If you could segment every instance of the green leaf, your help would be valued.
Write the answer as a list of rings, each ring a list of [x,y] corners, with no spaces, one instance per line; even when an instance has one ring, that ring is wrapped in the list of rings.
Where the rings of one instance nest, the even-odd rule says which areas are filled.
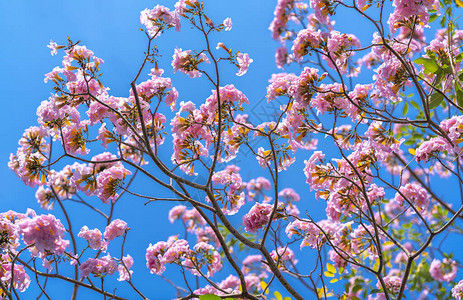
[[[201,300],[220,300],[222,299],[218,296],[212,294],[209,294],[205,295],[200,295],[199,298]]]
[[[352,290],[353,293],[355,293],[361,290],[362,288],[362,286],[360,285],[355,285]]]
[[[429,18],[429,23],[431,23],[437,19],[438,17],[438,15],[436,14],[431,14]]]
[[[412,106],[420,111],[421,111],[421,108],[415,101],[411,100],[410,103]]]
[[[444,99],[444,96],[440,93],[436,92],[432,94],[429,99],[429,108],[432,109],[433,109],[437,107],[441,104]]]
[[[282,293],[280,293],[277,291],[275,291],[274,294],[276,298],[276,300],[283,300],[283,298],[281,294]]]
[[[408,112],[409,108],[409,104],[407,101],[404,105],[402,110],[403,116],[406,116]]]
[[[439,70],[439,66],[437,62],[433,59],[420,57],[420,58],[417,59],[413,61],[418,64],[422,64],[427,72],[428,73],[434,73],[438,71]]]
[[[456,81],[455,83],[456,99],[459,106],[463,107],[463,91],[460,87],[460,86]]]

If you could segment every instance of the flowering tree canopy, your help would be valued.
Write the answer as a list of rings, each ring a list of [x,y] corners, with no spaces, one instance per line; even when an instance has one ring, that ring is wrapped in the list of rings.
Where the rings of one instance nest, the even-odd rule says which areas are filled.
[[[50,299],[49,291],[58,280],[72,287],[71,300],[87,289],[108,299],[156,299],[156,289],[141,289],[139,283],[161,278],[172,286],[172,296],[181,299],[410,299],[463,299],[463,277],[458,272],[463,257],[450,239],[463,234],[460,224],[463,217],[463,147],[463,73],[461,69],[463,33],[454,14],[463,3],[446,0],[399,0],[389,1],[355,0],[278,0],[270,27],[271,36],[279,45],[275,50],[275,64],[282,72],[269,74],[268,85],[262,88],[266,101],[254,101],[232,78],[247,76],[260,53],[250,53],[227,42],[227,32],[233,30],[232,16],[219,21],[209,14],[207,4],[196,0],[180,0],[171,7],[157,5],[140,13],[141,29],[148,43],[135,76],[126,80],[130,88],[125,95],[113,94],[103,77],[104,59],[73,38],[48,44],[52,55],[63,55],[62,62],[44,76],[53,93],[37,107],[37,123],[25,130],[16,152],[10,155],[8,166],[25,184],[36,189],[37,208],[22,212],[0,211],[0,299],[19,299],[22,293]],[[160,230],[130,224],[125,217],[128,212],[118,207],[124,203],[141,199],[152,217],[173,225]],[[199,47],[166,49],[158,46],[159,41],[178,30],[198,34]],[[344,32],[334,22],[341,13],[370,26],[373,36],[360,40],[358,32]],[[207,97],[186,98],[164,71],[171,68],[177,79],[191,81],[195,91],[208,92]],[[129,240],[135,230],[153,237],[150,244],[141,245]],[[254,116],[251,110],[269,106],[276,108],[263,119]],[[73,214],[72,204],[87,208],[86,216]],[[168,215],[159,214],[159,205],[169,204]],[[303,178],[304,187],[290,185],[298,178]],[[180,224],[185,231],[171,230]],[[99,219],[99,228],[89,221]],[[314,213],[320,207],[323,214]]]

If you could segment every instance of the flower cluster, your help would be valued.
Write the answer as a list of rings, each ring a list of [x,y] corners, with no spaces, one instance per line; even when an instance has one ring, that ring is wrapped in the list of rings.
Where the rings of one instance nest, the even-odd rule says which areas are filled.
[[[259,229],[263,228],[264,226],[268,224],[270,214],[272,213],[273,206],[269,204],[256,203],[250,210],[247,214],[243,216],[243,222],[246,232],[257,233]]]
[[[161,241],[153,245],[150,244],[146,251],[147,266],[151,273],[155,273],[161,275],[165,270],[165,265],[174,263],[177,264],[182,265],[190,270],[192,274],[200,276],[202,272],[200,272],[202,267],[206,265],[207,271],[206,276],[211,277],[214,273],[222,268],[221,259],[219,252],[217,252],[213,246],[203,242],[197,243],[191,250],[187,241],[182,239],[177,239],[176,237],[172,237],[166,242]]]

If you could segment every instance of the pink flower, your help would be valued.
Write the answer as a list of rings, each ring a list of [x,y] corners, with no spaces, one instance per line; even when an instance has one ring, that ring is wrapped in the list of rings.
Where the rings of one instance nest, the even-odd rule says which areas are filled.
[[[456,300],[460,300],[463,299],[463,280],[462,280],[458,282],[458,284],[453,287],[451,291],[452,292],[452,296],[456,298]]]
[[[178,205],[174,207],[169,211],[169,216],[168,218],[171,223],[174,223],[174,221],[180,218],[185,211],[186,210],[186,206],[182,205]]]
[[[177,31],[180,29],[180,18],[177,12],[172,12],[166,7],[160,5],[156,5],[152,10],[147,9],[143,10],[140,14],[140,22],[147,28],[148,32],[151,37],[158,37],[161,33],[163,29],[171,27],[176,27]]]
[[[119,189],[120,185],[127,175],[129,175],[132,173],[130,171],[121,166],[113,166],[104,170],[100,173],[97,179],[98,189],[98,196],[105,204],[109,203],[109,200],[115,201],[118,197],[117,190]]]
[[[146,261],[147,261],[146,265],[148,269],[149,269],[151,273],[155,273],[159,275],[163,273],[165,270],[165,264],[162,259],[163,254],[166,252],[169,246],[168,243],[162,241],[152,245],[150,244],[146,251]]]
[[[129,269],[133,266],[134,263],[133,258],[129,255],[126,256],[122,258],[122,260],[123,263],[119,264],[118,267],[119,278],[116,280],[121,281],[128,281],[132,275],[133,273],[133,271]]]
[[[260,229],[267,224],[269,220],[269,216],[272,212],[273,206],[269,204],[264,204],[256,203],[250,210],[247,214],[243,216],[243,221],[245,228],[246,232],[257,233],[259,229]]]
[[[439,157],[439,153],[443,151],[449,151],[449,153],[452,149],[452,146],[445,139],[441,137],[435,137],[422,143],[416,150],[416,158],[417,162],[423,161],[428,162],[431,158],[435,157]]]
[[[79,270],[81,271],[81,278],[88,277],[89,274],[102,275],[107,275],[105,274],[111,275],[115,272],[117,267],[117,263],[113,260],[109,254],[101,258],[94,259],[90,258],[79,266]]]
[[[171,110],[174,111],[176,110],[176,100],[178,99],[179,95],[179,94],[175,87],[173,87],[164,100],[167,105],[170,106]]]
[[[215,184],[219,185],[223,185],[226,189],[226,201],[225,206],[223,209],[225,214],[232,215],[238,212],[241,207],[245,204],[245,195],[242,191],[243,185],[242,179],[239,173],[240,169],[239,167],[233,165],[229,165],[224,170],[214,173],[212,180]]]
[[[286,198],[290,201],[294,201],[297,202],[300,200],[300,196],[291,188],[286,188],[282,190],[278,193],[278,195],[279,197]]]
[[[51,54],[52,56],[57,54],[57,50],[59,49],[57,44],[52,40],[50,40],[50,44],[46,46],[51,49]]]
[[[227,17],[223,22],[224,28],[225,26],[225,31],[230,31],[232,28],[232,22],[231,18]]]
[[[257,196],[261,194],[263,195],[264,194],[264,190],[270,190],[271,186],[270,181],[263,177],[259,177],[256,179],[252,179],[246,184],[246,188],[248,192],[247,195],[249,196],[249,200],[252,200]]]
[[[299,31],[296,38],[293,42],[293,46],[291,50],[293,51],[296,61],[300,62],[304,56],[310,52],[312,48],[319,48],[322,40],[320,31],[317,32],[310,28]]]
[[[280,247],[276,250],[273,250],[270,254],[274,261],[279,263],[278,264],[279,269],[280,267],[284,268],[286,261],[290,261],[292,264],[296,264],[298,261],[295,257],[295,255],[293,251],[288,247]]]
[[[253,61],[254,60],[250,59],[248,54],[246,53],[238,53],[237,56],[237,60],[239,67],[239,72],[235,74],[238,76],[240,76],[244,75],[247,71],[249,67],[249,66]]]
[[[14,264],[14,270],[12,270],[11,258],[6,254],[0,254],[0,278],[1,282],[5,284],[7,288],[13,279],[13,284],[15,289],[21,292],[23,292],[29,287],[30,283],[30,278],[27,274],[23,266],[18,263]],[[6,299],[5,297],[1,299]]]
[[[37,201],[43,209],[49,210],[53,208],[54,201],[54,196],[51,189],[47,188],[42,187],[42,186],[38,188],[36,193],[35,196],[37,200]]]
[[[100,250],[106,251],[107,247],[107,243],[106,242],[102,240],[102,234],[100,230],[98,229],[89,230],[88,226],[83,226],[80,231],[78,235],[78,237],[84,238],[89,244],[90,248],[96,250]]]
[[[219,253],[213,246],[203,242],[199,242],[193,247],[193,251],[189,252],[186,259],[183,263],[184,266],[188,267],[190,271],[193,275],[200,276],[200,273],[196,270],[200,270],[205,265],[207,269],[206,277],[211,277],[218,271],[222,269],[221,257]]]
[[[28,245],[34,245],[34,248],[40,253],[63,254],[65,249],[69,246],[69,241],[62,238],[66,235],[66,231],[60,220],[56,219],[54,215],[45,215],[35,216],[32,218],[25,218],[19,222],[19,227],[23,236],[24,242]]]
[[[432,262],[430,266],[429,271],[430,274],[435,280],[445,282],[450,282],[454,279],[455,279],[457,272],[457,263],[451,259],[445,258],[442,261],[435,259]]]
[[[203,62],[210,63],[209,59],[207,58],[206,54],[202,53],[195,55],[190,54],[191,50],[182,51],[182,49],[176,48],[173,56],[173,60],[171,64],[173,68],[174,74],[178,71],[190,76],[190,78],[200,77],[202,75],[198,68],[198,65]]]
[[[193,208],[189,210],[185,210],[183,214],[182,219],[186,226],[189,231],[192,231],[193,229],[206,224],[206,222],[198,211],[194,208]]]
[[[105,239],[109,242],[110,241],[117,237],[122,236],[129,228],[127,227],[127,223],[119,219],[114,219],[106,228],[104,234]]]
[[[392,294],[396,294],[398,293],[403,279],[397,276],[385,276],[383,279],[385,285],[388,292]],[[381,283],[378,281],[376,285],[377,288],[380,289],[382,288]]]
[[[413,184],[409,183],[399,189],[400,193],[397,192],[394,199],[399,205],[403,206],[404,200],[404,196],[412,205],[416,205],[419,211],[423,211],[427,209],[429,202],[430,197],[425,189],[417,184]]]
[[[168,240],[168,244],[170,245],[167,249],[167,251],[163,254],[162,259],[162,263],[166,264],[175,262],[184,257],[184,255],[189,253],[189,245],[187,241],[182,239],[178,239],[170,243]]]

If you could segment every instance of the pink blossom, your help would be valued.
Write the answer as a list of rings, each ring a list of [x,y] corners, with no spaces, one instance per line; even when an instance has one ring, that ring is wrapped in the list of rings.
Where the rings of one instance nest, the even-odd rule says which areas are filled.
[[[347,73],[347,65],[348,59],[356,52],[350,51],[354,47],[361,47],[360,42],[355,35],[351,34],[341,34],[340,32],[332,30],[328,38],[327,47],[328,53],[324,55],[324,59],[331,68],[336,69],[342,74]]]
[[[254,60],[250,59],[248,54],[246,53],[238,53],[237,56],[237,60],[239,67],[239,72],[235,74],[238,76],[241,76],[245,74],[247,71],[249,67],[249,66],[253,61]]]
[[[190,271],[193,275],[200,276],[200,273],[196,270],[200,270],[205,265],[207,269],[206,277],[211,277],[218,271],[222,269],[221,257],[219,253],[213,246],[203,242],[199,242],[193,247],[193,251],[189,252],[187,257],[183,264],[184,266],[188,267]]]
[[[106,228],[104,234],[105,239],[109,242],[110,241],[117,237],[121,236],[129,229],[126,222],[119,219],[114,219]]]
[[[218,239],[214,231],[211,227],[207,226],[203,226],[205,227],[197,227],[194,232],[197,238],[197,243],[201,242],[210,243],[214,243],[215,247],[217,249],[221,247],[220,241]]]
[[[269,216],[272,212],[273,206],[269,204],[264,204],[256,203],[250,210],[247,214],[243,216],[243,221],[245,228],[246,232],[257,233],[259,229],[260,229],[267,224],[269,220]]]
[[[426,162],[430,160],[430,159],[434,157],[438,157],[438,154],[443,151],[449,151],[449,153],[452,149],[451,145],[444,138],[440,137],[435,137],[437,138],[431,138],[431,139],[424,142],[416,149],[416,158],[417,162],[423,161],[424,160]]]
[[[435,280],[443,282],[450,282],[454,280],[456,276],[457,272],[457,263],[451,259],[445,258],[442,261],[435,259],[432,262],[430,266],[429,271],[430,274]]]
[[[463,299],[463,280],[462,280],[458,282],[458,284],[453,287],[451,291],[452,292],[452,296],[455,297],[456,300],[460,300]]]
[[[57,54],[58,47],[57,43],[56,43],[52,40],[51,39],[49,45],[46,46],[50,49],[51,49],[51,54],[52,56]]]
[[[286,198],[290,201],[298,202],[300,199],[300,197],[298,193],[291,188],[285,188],[279,192],[278,195],[279,197]]]
[[[18,263],[14,264],[14,268],[12,271],[12,267],[11,258],[6,254],[0,254],[0,279],[3,284],[8,288],[13,279],[13,284],[15,289],[16,289],[20,292],[24,292],[29,286],[31,281],[29,276],[27,274],[24,267]],[[6,299],[5,297],[1,299]]]
[[[242,263],[243,267],[242,268],[243,273],[246,274],[250,273],[252,270],[251,265],[255,264],[260,265],[263,259],[263,256],[259,254],[255,255],[250,255],[245,258]]]
[[[97,259],[90,258],[83,263],[78,267],[81,272],[81,278],[87,277],[91,274],[100,275],[107,275],[105,274],[111,275],[115,272],[117,267],[117,263],[116,263],[109,254],[105,256]]]
[[[90,248],[96,250],[100,250],[106,251],[107,247],[107,242],[102,240],[102,234],[100,230],[98,229],[89,230],[88,226],[83,226],[80,231],[78,235],[78,237],[84,238],[89,244]]]
[[[187,241],[182,239],[176,239],[176,240],[172,242],[172,243],[168,241],[169,246],[164,254],[163,253],[162,259],[162,263],[166,264],[175,262],[182,258],[182,257],[190,252],[189,245]]]
[[[306,182],[311,186],[311,190],[325,187],[324,180],[319,177],[317,173],[318,171],[318,164],[319,164],[324,161],[323,160],[325,156],[321,151],[315,151],[312,155],[309,159],[309,160],[304,161],[305,166],[304,171],[304,173],[307,179]]]
[[[399,192],[397,192],[394,199],[399,205],[403,206],[404,202],[404,196],[412,205],[416,205],[419,211],[425,211],[428,206],[430,197],[427,192],[424,188],[417,184],[408,183],[404,186],[400,187]]]
[[[171,89],[165,99],[166,100],[164,100],[167,105],[170,106],[171,110],[174,111],[176,110],[176,100],[177,100],[179,96],[178,92],[175,87]]]
[[[122,182],[126,176],[131,174],[131,172],[123,167],[119,166],[113,166],[109,168],[102,171],[99,175],[97,179],[98,189],[98,196],[106,205],[110,200],[114,201],[118,198],[117,190]]]
[[[263,177],[259,177],[256,179],[252,179],[246,184],[246,188],[248,192],[247,195],[248,195],[250,200],[251,200],[257,196],[257,195],[265,193],[264,192],[264,190],[270,190],[271,186],[270,181]]]
[[[88,61],[93,56],[94,52],[86,48],[86,46],[75,45],[70,49],[66,50],[67,57],[68,61],[77,60],[87,59]]]
[[[169,215],[168,218],[171,223],[174,223],[174,221],[180,218],[185,211],[186,210],[186,206],[182,205],[178,205],[174,207],[169,211]]]
[[[218,284],[218,287],[223,290],[224,290],[228,293],[239,293],[240,282],[239,278],[233,275],[229,275],[229,276]],[[205,295],[209,294],[218,295],[224,295],[224,293],[216,288],[209,285],[208,285],[203,288],[198,289],[194,291],[195,294],[200,295]]]
[[[182,49],[176,48],[173,56],[173,60],[171,64],[173,68],[174,73],[178,71],[190,76],[190,78],[200,77],[202,75],[198,68],[198,65],[203,62],[210,63],[209,59],[207,58],[206,54],[202,53],[195,55],[190,54],[191,50],[182,51]]]
[[[37,201],[43,209],[50,210],[53,208],[54,201],[54,196],[51,189],[47,188],[45,188],[41,186],[37,190],[35,194]]]
[[[148,32],[151,37],[158,37],[161,33],[162,29],[174,27],[178,30],[180,29],[180,18],[177,12],[172,12],[166,7],[160,5],[156,5],[152,10],[147,9],[143,10],[140,14],[140,22],[147,28]]]
[[[292,50],[294,54],[296,61],[300,62],[304,56],[310,52],[312,48],[319,48],[321,44],[321,34],[318,30],[317,32],[310,28],[308,29],[304,29],[298,32],[296,39],[293,42]]]
[[[344,258],[335,251],[332,249],[328,251],[328,256],[331,261],[336,268],[346,268],[348,263]]]
[[[385,286],[389,293],[394,294],[394,295],[398,293],[403,279],[397,276],[384,276],[383,279]],[[381,290],[382,286],[380,282],[378,281],[376,285],[377,288]]]
[[[119,278],[116,280],[121,281],[129,281],[133,273],[133,271],[129,269],[132,267],[134,263],[133,258],[129,255],[126,256],[122,258],[122,260],[123,263],[119,264],[118,267]]]
[[[295,255],[293,251],[288,247],[280,247],[276,250],[273,250],[270,254],[274,261],[279,263],[278,264],[279,269],[281,267],[285,268],[285,264],[287,261],[293,263],[291,264],[295,264],[299,261],[295,258]]]
[[[225,31],[230,31],[232,28],[232,22],[231,18],[227,17],[223,22],[224,28],[225,26]]]
[[[279,69],[284,69],[285,64],[287,64],[291,61],[289,56],[287,52],[287,48],[283,46],[277,48],[275,54],[275,60],[276,64]]]
[[[191,231],[195,228],[199,226],[202,226],[206,224],[206,222],[199,212],[194,208],[193,208],[189,210],[185,210],[182,216],[183,221],[186,225],[189,231]]]
[[[34,245],[34,248],[40,253],[63,254],[69,244],[68,240],[63,239],[66,233],[66,231],[60,220],[56,219],[54,215],[43,215],[35,216],[32,218],[25,218],[19,222],[19,227],[23,236],[24,242],[28,245]]]
[[[159,275],[163,273],[165,270],[165,264],[162,259],[162,258],[164,254],[167,250],[169,246],[169,244],[165,242],[161,241],[153,245],[150,244],[148,248],[146,250],[146,261],[147,261],[146,265],[148,269],[149,269],[151,273],[155,273]]]
[[[245,195],[242,191],[243,185],[242,179],[239,173],[240,169],[236,166],[232,165],[228,165],[224,170],[216,172],[212,177],[212,181],[217,185],[223,185],[226,189],[226,199],[227,203],[225,203],[224,212],[229,215],[232,215],[238,212],[241,207],[245,204]]]
[[[322,0],[310,0],[310,7],[314,10],[316,19],[321,23],[324,24],[328,24],[329,22],[329,15],[335,14],[334,13],[334,9],[330,1]]]
[[[285,95],[289,96],[293,96],[295,92],[294,86],[298,80],[298,78],[295,74],[291,73],[290,74],[284,73],[280,73],[278,74],[272,74],[270,81],[269,79],[270,84],[267,88],[267,94],[266,96],[269,102],[270,101],[274,100],[276,97]]]

